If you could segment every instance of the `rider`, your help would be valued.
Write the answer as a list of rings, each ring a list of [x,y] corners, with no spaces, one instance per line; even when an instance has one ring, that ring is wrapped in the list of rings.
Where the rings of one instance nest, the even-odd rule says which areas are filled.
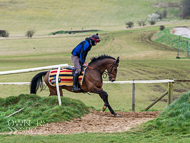
[[[77,85],[78,81],[78,78],[81,72],[81,68],[82,66],[86,66],[89,65],[85,62],[86,58],[86,57],[88,53],[91,49],[92,46],[96,46],[97,42],[100,42],[100,37],[99,39],[98,33],[91,36],[92,37],[87,38],[76,46],[72,51],[71,53],[71,57],[75,70],[75,72],[73,76],[73,86],[72,91],[79,91],[80,89],[80,87],[79,89]]]

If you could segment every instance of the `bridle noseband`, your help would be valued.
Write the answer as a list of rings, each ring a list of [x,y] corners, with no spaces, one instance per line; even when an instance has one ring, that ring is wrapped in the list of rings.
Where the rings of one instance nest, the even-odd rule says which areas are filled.
[[[109,75],[113,75],[115,76],[117,75],[112,73],[113,68],[116,63],[116,59],[113,64],[109,67],[108,66],[107,71],[108,72],[104,71],[103,76],[104,80],[107,76],[108,74],[109,76],[110,79],[112,77]],[[111,68],[110,73],[108,70]]]

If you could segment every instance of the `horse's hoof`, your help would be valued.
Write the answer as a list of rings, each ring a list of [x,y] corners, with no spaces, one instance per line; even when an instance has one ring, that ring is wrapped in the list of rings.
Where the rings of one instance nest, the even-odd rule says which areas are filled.
[[[106,110],[107,106],[104,105],[102,109],[103,112]]]
[[[114,114],[114,117],[119,117],[119,115],[118,114]]]

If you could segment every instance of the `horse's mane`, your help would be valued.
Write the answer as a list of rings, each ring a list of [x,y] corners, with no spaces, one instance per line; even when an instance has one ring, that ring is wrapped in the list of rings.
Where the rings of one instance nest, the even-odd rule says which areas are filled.
[[[105,55],[101,55],[97,57],[93,57],[91,58],[91,62],[88,64],[90,64],[96,61],[106,58],[114,59],[114,60],[116,59],[108,55],[103,54]]]

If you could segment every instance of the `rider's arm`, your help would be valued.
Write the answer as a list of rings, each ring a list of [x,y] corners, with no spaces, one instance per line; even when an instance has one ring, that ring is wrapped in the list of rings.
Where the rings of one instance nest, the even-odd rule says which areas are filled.
[[[89,48],[89,43],[86,41],[81,50],[80,55],[81,65],[83,65],[86,59],[87,54],[90,49],[89,50],[90,46]]]

